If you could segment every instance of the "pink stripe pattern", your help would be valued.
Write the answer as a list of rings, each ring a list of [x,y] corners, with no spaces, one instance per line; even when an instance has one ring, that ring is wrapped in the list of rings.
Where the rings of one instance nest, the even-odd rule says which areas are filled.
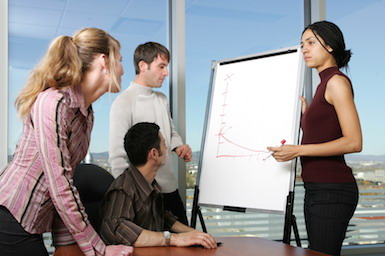
[[[85,109],[83,97],[79,86],[58,90],[50,88],[40,93],[32,107],[29,115],[23,122],[23,133],[18,143],[12,161],[0,173],[0,204],[6,207],[28,233],[39,234],[54,230],[59,232],[53,232],[53,239],[60,245],[77,242],[85,255],[104,255],[105,245],[89,222],[77,190],[73,182],[73,173],[75,168],[84,158],[89,148],[90,136],[94,119],[92,107]],[[56,215],[59,220],[54,221]]]

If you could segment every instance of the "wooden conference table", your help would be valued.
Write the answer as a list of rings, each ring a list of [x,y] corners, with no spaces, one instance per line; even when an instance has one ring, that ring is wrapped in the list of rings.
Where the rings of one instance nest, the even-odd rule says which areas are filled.
[[[220,237],[215,239],[223,244],[216,249],[205,249],[197,247],[159,247],[137,248],[134,249],[134,256],[327,256],[327,254],[317,252],[301,248],[291,246],[284,243],[253,237]]]

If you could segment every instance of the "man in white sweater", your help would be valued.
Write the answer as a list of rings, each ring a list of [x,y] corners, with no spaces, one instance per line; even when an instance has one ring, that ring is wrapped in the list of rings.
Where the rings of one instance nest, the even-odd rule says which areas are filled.
[[[191,161],[192,157],[192,152],[190,146],[184,143],[176,131],[170,115],[167,98],[163,93],[153,90],[153,88],[160,88],[164,80],[168,75],[168,67],[170,55],[168,50],[163,45],[153,42],[148,42],[138,46],[134,53],[134,63],[136,75],[135,80],[131,82],[130,86],[117,97],[111,106],[110,119],[110,138],[109,159],[112,169],[112,173],[115,178],[124,172],[129,166],[129,162],[124,147],[124,137],[127,131],[135,124],[141,122],[154,122],[160,126],[160,131],[165,139],[166,145],[168,149],[165,165],[158,170],[156,180],[160,184],[164,198],[164,207],[178,217],[178,221],[188,225],[185,209],[179,194],[177,187],[177,181],[172,162],[172,154],[171,150],[187,162]]]

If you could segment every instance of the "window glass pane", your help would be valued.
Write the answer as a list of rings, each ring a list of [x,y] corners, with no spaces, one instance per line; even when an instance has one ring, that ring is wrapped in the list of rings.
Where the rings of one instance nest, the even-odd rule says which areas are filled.
[[[297,45],[300,41],[300,34],[303,28],[303,1],[258,1],[252,0],[233,1],[229,0],[223,1],[211,1],[197,0],[195,1],[186,1],[186,87],[187,115],[186,119],[187,125],[187,140],[194,152],[200,150],[201,139],[211,70],[211,61],[216,60],[221,60]]]
[[[167,46],[168,36],[168,0],[134,0],[130,1],[122,0],[112,0],[108,1],[94,0],[70,1],[35,0],[10,0],[8,9],[9,15],[9,78],[8,137],[8,159],[11,158],[22,130],[22,124],[13,105],[18,94],[24,85],[31,69],[35,66],[46,51],[51,40],[60,35],[73,35],[75,31],[85,27],[97,27],[105,30],[121,42],[121,54],[123,58],[123,66],[125,73],[122,79],[122,90],[126,89],[135,76],[135,72],[133,64],[133,53],[137,45],[150,41],[155,41]],[[109,168],[108,159],[108,146],[109,114],[110,106],[117,95],[107,93],[93,104],[95,119],[91,140],[90,151],[92,156],[91,161],[105,168]],[[44,236],[48,250],[51,254],[53,250],[50,236],[47,232]],[[167,79],[160,90],[168,96],[169,87]]]
[[[75,31],[84,27],[97,27],[105,30],[121,42],[124,72],[122,79],[122,90],[126,89],[135,76],[135,71],[133,65],[133,53],[137,45],[149,41],[155,41],[167,46],[168,38],[168,1],[135,0],[131,1],[120,0],[102,1],[87,0],[77,1],[62,1],[40,0],[35,1],[23,0],[11,0],[9,4],[9,115],[8,156],[12,155],[21,132],[22,124],[16,113],[14,102],[25,82],[31,69],[35,66],[46,51],[51,40],[60,35],[73,35]],[[117,95],[107,93],[93,104],[95,119],[90,148],[93,159],[100,165],[107,168],[109,115],[110,106]],[[167,78],[160,90],[167,95],[169,90]]]
[[[337,24],[344,34],[346,45],[353,52],[349,66],[348,75],[352,81],[355,95],[355,101],[359,114],[363,135],[363,150],[360,154],[346,155],[347,162],[352,168],[359,185],[360,195],[359,203],[354,216],[350,222],[350,227],[344,244],[361,244],[384,243],[385,235],[383,224],[380,220],[385,218],[384,190],[385,174],[385,150],[383,146],[385,142],[385,120],[382,113],[385,108],[385,102],[382,98],[385,93],[384,81],[385,53],[382,46],[385,41],[385,35],[381,32],[385,24],[384,14],[385,0],[352,1],[348,0],[327,1],[327,19]]]
[[[187,208],[191,207],[191,201],[193,192],[191,188],[195,185],[195,181],[198,165],[207,100],[207,95],[209,87],[212,61],[227,59],[298,45],[303,27],[303,1],[298,0],[292,1],[271,1],[249,0],[233,1],[229,0],[223,1],[214,1],[196,0],[194,1],[186,1],[186,110],[187,143],[191,146],[194,153],[193,161],[187,167],[188,203]],[[273,239],[282,239],[283,233],[283,216],[278,214],[242,213],[229,212],[205,207],[202,211],[209,232],[217,236],[247,236],[251,235]]]

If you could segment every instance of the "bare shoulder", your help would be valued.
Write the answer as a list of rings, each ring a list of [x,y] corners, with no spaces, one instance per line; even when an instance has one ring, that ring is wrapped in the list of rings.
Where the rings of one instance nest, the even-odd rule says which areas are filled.
[[[328,102],[334,105],[336,101],[352,100],[353,98],[353,94],[352,87],[349,81],[346,77],[339,75],[333,75],[335,76],[331,77],[327,83],[327,89],[326,87],[325,97]]]
[[[345,77],[341,75],[335,75],[331,77],[327,83],[327,88],[333,90],[346,90],[351,91],[351,85],[348,79]]]

